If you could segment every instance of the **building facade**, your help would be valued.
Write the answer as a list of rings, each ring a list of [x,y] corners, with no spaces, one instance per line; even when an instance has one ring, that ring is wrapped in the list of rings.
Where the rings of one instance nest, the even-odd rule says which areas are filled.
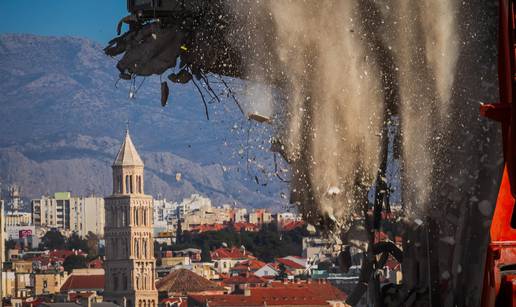
[[[270,212],[268,210],[264,209],[257,209],[249,213],[249,222],[253,224],[260,225],[270,223],[272,220],[272,216]]]
[[[47,272],[35,273],[33,277],[34,281],[34,295],[57,294],[60,292],[60,288],[67,278],[68,276],[66,271],[62,272],[54,271]]]
[[[113,302],[122,305],[140,307],[156,307],[158,303],[158,294],[154,283],[155,279],[155,260],[153,254],[152,222],[153,218],[152,197],[144,194],[144,165],[132,142],[128,131],[126,131],[125,139],[112,166],[113,176],[113,192],[111,196],[105,198],[105,230],[104,234],[106,243],[105,279],[104,300]]]
[[[39,199],[34,199],[31,201],[32,213],[32,224],[38,227],[55,228],[65,232],[76,232],[79,236],[84,237],[90,232],[102,237],[104,229],[104,199],[99,197],[89,196],[91,197],[83,197],[71,196],[69,192],[59,192],[51,196],[44,196]]]
[[[8,212],[5,216],[5,220],[4,224],[6,227],[13,226],[26,226],[31,225],[32,217],[31,213],[25,212]]]

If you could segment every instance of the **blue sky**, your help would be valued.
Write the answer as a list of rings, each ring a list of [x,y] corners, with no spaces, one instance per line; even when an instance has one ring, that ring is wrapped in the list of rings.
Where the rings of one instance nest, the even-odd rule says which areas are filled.
[[[125,0],[0,0],[0,33],[28,33],[42,35],[51,35],[60,36],[64,35],[86,37],[104,44],[116,35],[116,25],[119,19],[127,14]]]

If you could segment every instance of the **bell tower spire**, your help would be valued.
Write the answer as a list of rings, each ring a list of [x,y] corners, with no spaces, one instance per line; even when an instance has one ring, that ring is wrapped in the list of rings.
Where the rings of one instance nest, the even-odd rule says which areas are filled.
[[[144,194],[144,164],[138,153],[131,139],[128,128],[126,128],[125,137],[120,149],[112,165],[113,173],[113,194]]]
[[[128,307],[157,307],[158,301],[157,292],[154,283],[155,277],[155,260],[153,254],[152,219],[152,197],[144,194],[144,164],[132,141],[128,128],[126,128],[124,140],[118,152],[112,165],[113,177],[113,192],[111,196],[105,198],[105,239],[106,243],[105,282],[104,300],[121,304],[125,301]]]

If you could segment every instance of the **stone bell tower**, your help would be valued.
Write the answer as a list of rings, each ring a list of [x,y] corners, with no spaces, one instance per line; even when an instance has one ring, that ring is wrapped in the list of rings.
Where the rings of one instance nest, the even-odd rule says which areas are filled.
[[[104,300],[114,302],[122,306],[126,303],[126,307],[158,307],[158,295],[155,286],[155,260],[153,254],[152,221],[152,197],[144,194],[144,165],[133,143],[127,129],[124,141],[118,153],[112,166],[113,180],[113,191],[111,196],[105,198],[105,236],[106,248]]]

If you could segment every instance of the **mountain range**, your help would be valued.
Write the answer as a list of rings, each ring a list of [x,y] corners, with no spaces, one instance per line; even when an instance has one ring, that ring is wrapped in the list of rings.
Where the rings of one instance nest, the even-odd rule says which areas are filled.
[[[205,92],[210,120],[206,118],[201,96],[192,83],[185,85],[169,85],[171,93],[168,106],[160,107],[160,76],[130,81],[119,80],[115,60],[104,55],[100,44],[86,39],[74,37],[50,37],[21,34],[5,34],[0,36],[0,178],[3,189],[10,184],[20,184],[25,197],[34,198],[60,191],[70,191],[76,195],[108,195],[111,191],[111,165],[127,128],[145,164],[146,193],[176,201],[195,193],[210,197],[215,204],[229,203],[247,207],[269,207],[278,208],[286,204],[287,183],[280,181],[276,175],[273,154],[269,149],[272,128],[247,121],[239,110],[226,89],[213,77],[213,89],[220,99],[213,99]],[[245,92],[246,84],[238,80],[226,80],[237,96]],[[278,169],[288,172],[283,162]]]

